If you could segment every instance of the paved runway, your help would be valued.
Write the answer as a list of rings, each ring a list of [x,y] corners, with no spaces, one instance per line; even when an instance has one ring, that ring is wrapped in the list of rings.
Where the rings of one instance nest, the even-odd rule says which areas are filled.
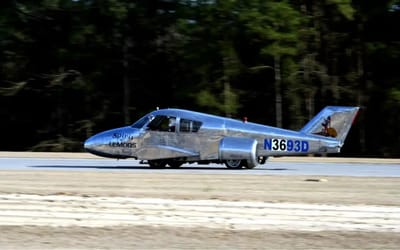
[[[122,160],[76,157],[72,154],[67,157],[54,157],[46,158],[40,155],[42,157],[6,157],[2,156],[0,159],[0,170],[57,170],[80,171],[116,171],[156,173],[188,173],[211,174],[241,174],[264,175],[309,175],[332,176],[353,176],[376,177],[400,177],[400,160],[385,161],[380,161],[372,158],[369,164],[368,158],[361,161],[353,160],[347,162],[342,160],[338,161],[333,161],[328,158],[314,157],[316,158],[309,157],[305,160],[300,158],[272,159],[254,169],[231,170],[220,164],[199,165],[195,164],[186,164],[178,169],[152,169],[136,160]]]

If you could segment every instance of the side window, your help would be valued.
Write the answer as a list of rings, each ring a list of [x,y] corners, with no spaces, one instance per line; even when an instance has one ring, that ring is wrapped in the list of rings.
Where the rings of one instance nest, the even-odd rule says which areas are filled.
[[[198,131],[200,128],[202,124],[201,122],[197,121],[193,121],[192,130],[192,132],[198,132]]]
[[[172,117],[160,115],[161,116],[156,116],[148,125],[149,130],[158,131],[175,132],[176,122],[176,118],[174,117]]]
[[[180,132],[190,132],[190,120],[185,119],[181,119],[180,122]]]
[[[181,119],[180,122],[180,132],[198,132],[202,124],[202,123],[198,121],[194,121],[186,119]]]

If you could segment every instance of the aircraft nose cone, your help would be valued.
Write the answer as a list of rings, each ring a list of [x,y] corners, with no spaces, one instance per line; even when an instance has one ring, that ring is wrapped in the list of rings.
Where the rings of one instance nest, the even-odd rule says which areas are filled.
[[[88,139],[84,142],[84,148],[85,150],[89,150],[93,148],[93,140],[90,138]]]
[[[89,152],[92,153],[96,152],[99,145],[99,139],[95,137],[97,137],[98,136],[93,136],[91,137],[84,142],[84,149]]]
[[[131,150],[136,143],[132,141],[135,136],[137,136],[137,130],[134,130],[130,127],[124,127],[101,132],[92,136],[85,141],[83,146],[86,151],[95,155],[104,157],[115,158],[126,158],[131,156]]]
[[[89,138],[84,142],[84,149],[88,152],[98,156],[107,157],[112,157],[112,152],[109,152],[109,149],[107,149],[107,137],[100,133]]]

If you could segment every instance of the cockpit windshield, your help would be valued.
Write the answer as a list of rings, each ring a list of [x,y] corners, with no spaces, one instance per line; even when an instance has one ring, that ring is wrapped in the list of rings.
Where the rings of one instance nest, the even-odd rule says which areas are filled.
[[[141,128],[150,121],[154,119],[154,116],[150,115],[146,116],[145,116],[140,119],[131,125],[131,127],[140,129]]]

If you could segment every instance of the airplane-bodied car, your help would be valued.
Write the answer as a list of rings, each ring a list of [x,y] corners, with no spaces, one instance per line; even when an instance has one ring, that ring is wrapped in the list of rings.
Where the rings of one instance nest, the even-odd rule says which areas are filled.
[[[359,110],[359,107],[327,106],[322,110],[299,131],[290,130],[249,122],[245,119],[239,120],[181,109],[158,109],[146,115],[131,125],[102,132],[91,137],[85,141],[84,148],[89,152],[98,156],[121,159],[132,158],[145,161],[153,168],[163,168],[167,166],[177,168],[186,163],[206,164],[211,163],[223,163],[229,168],[253,168],[260,164],[264,164],[269,156],[282,156],[330,153],[339,153],[347,135]]]

